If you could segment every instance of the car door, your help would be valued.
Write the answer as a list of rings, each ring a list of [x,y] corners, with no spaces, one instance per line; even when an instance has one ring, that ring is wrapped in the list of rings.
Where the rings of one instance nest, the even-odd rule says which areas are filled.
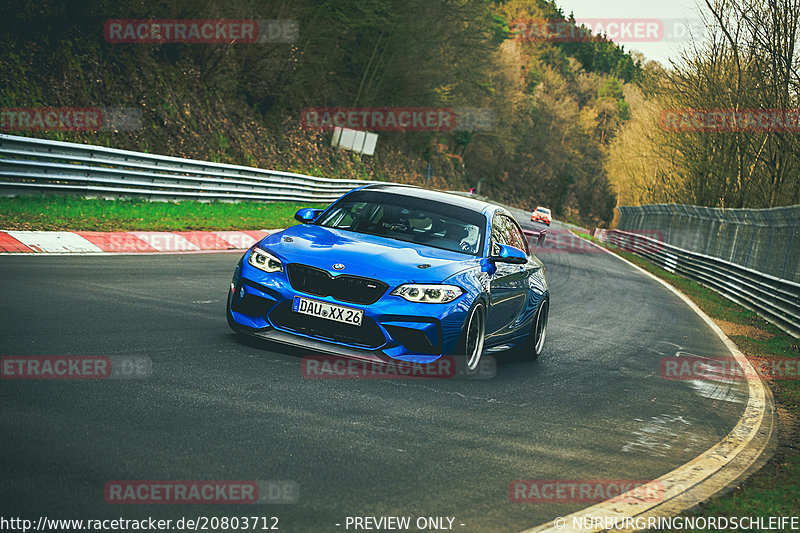
[[[490,288],[489,307],[487,317],[487,339],[494,343],[513,337],[520,322],[527,304],[528,294],[528,279],[531,269],[530,262],[523,265],[497,262],[495,266],[495,270],[490,277]],[[492,219],[491,255],[496,255],[496,245],[503,244],[515,247],[529,254],[528,247],[521,229],[511,217],[498,212]]]

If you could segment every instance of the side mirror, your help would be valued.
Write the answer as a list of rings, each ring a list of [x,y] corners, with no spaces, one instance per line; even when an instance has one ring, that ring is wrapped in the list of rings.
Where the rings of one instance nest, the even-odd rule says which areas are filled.
[[[307,208],[303,208],[298,210],[294,216],[295,220],[305,224],[313,222],[319,215],[323,210],[319,209]]]
[[[497,263],[524,264],[528,263],[528,257],[523,251],[511,246],[507,245],[498,244],[499,252],[489,258],[490,262]]]

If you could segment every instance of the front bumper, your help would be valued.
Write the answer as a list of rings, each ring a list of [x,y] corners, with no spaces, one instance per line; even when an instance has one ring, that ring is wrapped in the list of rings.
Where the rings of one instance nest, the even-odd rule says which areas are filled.
[[[390,296],[391,286],[375,304],[360,305],[300,292],[293,288],[284,272],[265,273],[242,261],[237,268],[232,281],[228,305],[229,321],[235,329],[254,336],[289,345],[297,346],[320,352],[375,362],[397,360],[418,363],[428,363],[456,352],[466,316],[472,301],[467,292],[448,304],[411,303],[398,296]],[[365,311],[361,327],[295,313],[291,309],[291,302],[295,296],[321,301]]]

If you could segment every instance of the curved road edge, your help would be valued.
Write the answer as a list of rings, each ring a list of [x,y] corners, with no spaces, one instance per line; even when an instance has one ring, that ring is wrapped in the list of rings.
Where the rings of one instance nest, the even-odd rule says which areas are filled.
[[[663,488],[663,497],[656,501],[652,498],[637,498],[633,491],[619,497],[619,501],[608,500],[563,517],[558,526],[552,522],[543,524],[527,530],[523,533],[586,531],[601,531],[609,528],[598,524],[624,524],[647,523],[647,518],[674,516],[734,486],[764,465],[774,453],[777,438],[774,399],[768,386],[760,379],[748,379],[748,401],[740,420],[730,433],[717,444],[699,456],[654,481],[660,483]],[[699,316],[705,321],[721,340],[748,375],[756,375],[749,361],[714,321],[684,294],[668,283],[627,260],[591,242],[586,241],[657,281],[679,297]],[[583,528],[572,528],[575,523],[582,524],[597,523],[599,527]]]

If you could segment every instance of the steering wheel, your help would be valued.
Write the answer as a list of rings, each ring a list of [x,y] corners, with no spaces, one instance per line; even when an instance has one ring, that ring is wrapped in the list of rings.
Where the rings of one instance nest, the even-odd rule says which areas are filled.
[[[380,224],[389,231],[398,231],[404,233],[411,233],[411,228],[410,224],[407,219],[402,219],[398,222],[387,222]]]

